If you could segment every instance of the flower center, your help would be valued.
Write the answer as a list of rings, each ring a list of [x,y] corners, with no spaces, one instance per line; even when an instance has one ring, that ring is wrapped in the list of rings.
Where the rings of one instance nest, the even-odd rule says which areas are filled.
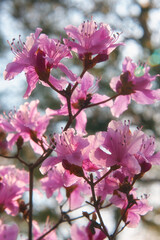
[[[123,75],[122,73],[120,77],[121,83],[117,88],[117,91],[122,95],[128,95],[135,92],[133,89],[134,87],[134,85],[132,81],[129,81],[129,80],[131,77],[131,75],[129,71],[124,72]]]

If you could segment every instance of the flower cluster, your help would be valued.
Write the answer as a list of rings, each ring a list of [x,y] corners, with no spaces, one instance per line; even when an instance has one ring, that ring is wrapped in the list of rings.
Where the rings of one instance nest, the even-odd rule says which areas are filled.
[[[28,239],[43,239],[47,240],[58,239],[58,235],[55,230],[62,223],[67,223],[71,226],[69,239],[77,240],[86,239],[102,240],[106,238],[112,240],[126,227],[136,227],[140,221],[140,217],[153,209],[148,203],[148,197],[139,197],[134,184],[147,172],[151,169],[152,165],[160,165],[160,152],[156,152],[155,139],[148,136],[140,129],[131,130],[129,121],[112,120],[104,130],[89,136],[86,129],[87,121],[86,109],[96,106],[109,108],[114,117],[118,117],[126,110],[132,99],[139,104],[151,104],[160,99],[160,89],[152,90],[152,82],[156,80],[157,75],[151,76],[149,72],[150,68],[146,65],[137,65],[129,57],[125,57],[121,76],[113,77],[110,83],[111,89],[115,92],[113,96],[101,95],[98,91],[98,84],[101,79],[97,79],[87,71],[99,63],[108,60],[110,54],[114,49],[123,44],[119,42],[119,34],[114,34],[109,25],[102,23],[98,25],[92,19],[83,23],[78,27],[70,25],[65,28],[68,38],[61,40],[50,38],[39,28],[27,38],[24,44],[20,37],[17,43],[13,40],[10,44],[12,52],[15,56],[14,61],[8,64],[4,73],[4,78],[10,80],[23,71],[26,75],[28,86],[23,97],[28,98],[36,87],[37,82],[41,82],[44,86],[49,87],[57,93],[57,97],[61,102],[60,110],[47,108],[43,116],[38,110],[39,100],[27,101],[16,110],[11,111],[7,114],[0,115],[0,156],[9,160],[15,159],[25,166],[27,171],[18,169],[14,165],[0,166],[0,212],[4,212],[12,216],[22,214],[29,227]],[[39,223],[33,220],[33,201],[34,179],[34,171],[38,167],[42,177],[40,181],[42,189],[48,198],[55,197],[59,205],[60,217],[56,225],[47,222],[43,231],[39,228]],[[111,205],[119,209],[120,218],[112,234],[101,215],[101,209],[108,209]],[[67,117],[66,126],[58,133],[51,133],[47,137],[47,129],[51,118],[62,115]],[[82,72],[79,77],[71,71],[63,62],[63,58],[72,58],[72,52],[76,53],[78,58],[82,63]],[[8,239],[16,240],[19,231],[17,225],[7,226],[0,221],[0,235],[2,239]],[[23,148],[26,142],[29,142],[32,149],[36,154],[33,162],[23,158]],[[57,67],[66,75],[57,80],[54,76],[54,71]],[[90,208],[86,211],[82,211],[80,215],[75,217],[71,215],[86,204]],[[87,225],[77,226],[76,219],[87,218]],[[25,191],[29,191],[29,203],[24,202],[23,195]],[[119,227],[123,223],[122,229]]]
[[[114,116],[119,117],[128,107],[132,99],[138,103],[141,104],[151,104],[160,99],[160,91],[159,89],[155,90],[151,90],[152,85],[151,83],[156,80],[156,76],[151,76],[149,73],[150,67],[146,65],[143,65],[145,66],[135,64],[129,57],[126,57],[123,63],[123,66],[122,73],[120,76],[112,78],[110,85],[113,90],[119,94],[119,96],[117,97],[111,110]]]
[[[5,211],[6,213],[14,216],[18,214],[19,212],[19,201],[24,193],[24,192],[28,190],[29,177],[27,172],[23,170],[15,169],[17,168],[13,165],[9,165],[7,166],[0,166],[0,210],[1,212]]]
[[[43,135],[45,132],[48,125],[49,121],[50,118],[46,115],[42,116],[40,114],[37,110],[37,106],[39,102],[40,101],[36,100],[29,103],[30,102],[25,102],[25,104],[20,106],[19,110],[18,111],[14,110],[9,112],[8,117],[6,114],[0,118],[0,125],[2,129],[8,133],[7,140],[8,138],[8,146],[11,148],[18,140],[22,139],[23,142],[29,141],[35,152],[41,153],[44,147],[45,147],[45,143],[43,139]]]

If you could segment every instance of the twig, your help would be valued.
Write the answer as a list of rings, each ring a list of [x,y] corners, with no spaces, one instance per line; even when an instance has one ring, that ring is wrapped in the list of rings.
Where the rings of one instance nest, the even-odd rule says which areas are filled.
[[[31,164],[29,168],[29,240],[32,240],[32,226],[33,210],[33,176],[34,168],[32,167],[33,165]]]
[[[109,239],[111,239],[107,229],[104,224],[101,214],[99,210],[99,206],[98,206],[95,193],[94,188],[93,177],[92,173],[90,176],[91,182],[90,180],[90,185],[92,193],[93,200],[95,209],[100,221],[101,227],[102,227],[101,229],[108,238]]]
[[[120,95],[121,94],[117,94],[107,99],[97,103],[91,104],[90,104],[84,108],[88,108],[96,106],[107,102],[113,99],[114,99]]]

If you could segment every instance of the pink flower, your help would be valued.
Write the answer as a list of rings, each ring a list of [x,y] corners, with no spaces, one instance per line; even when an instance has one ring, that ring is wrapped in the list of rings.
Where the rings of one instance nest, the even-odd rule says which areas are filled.
[[[127,175],[132,175],[139,173],[141,168],[140,167],[139,163],[135,156],[135,155],[140,149],[140,147],[142,143],[143,135],[144,135],[142,131],[138,130],[137,130],[132,133],[129,128],[130,125],[125,122],[124,124],[120,121],[111,121],[108,126],[108,128],[107,132],[100,132],[96,138],[100,145],[95,148],[95,149],[91,151],[90,155],[92,158],[93,163],[97,163],[99,162],[102,166],[103,167],[105,166],[110,167],[114,165],[117,165],[123,168],[123,171],[127,173]]]
[[[3,240],[15,240],[17,239],[19,230],[17,225],[15,223],[11,225],[5,224],[2,223],[2,220],[0,220],[0,239]]]
[[[93,75],[92,75],[87,72],[86,72],[80,82],[76,89],[74,91],[71,97],[71,110],[73,115],[74,115],[81,109],[85,108],[86,105],[86,107],[91,103],[97,103],[108,99],[110,98],[105,95],[101,95],[94,92],[98,89],[98,84],[99,80],[95,81],[94,83],[94,79]],[[75,129],[76,129],[78,133],[82,133],[85,134],[86,132],[85,130],[87,122],[87,118],[85,113],[83,109],[78,115],[76,118],[76,124]],[[61,109],[57,110],[52,110],[48,108],[46,111],[49,116],[56,115],[68,115],[68,107],[66,98],[61,95],[59,95],[59,97],[63,105],[62,105]],[[112,105],[112,100],[107,102],[99,105],[102,107],[106,107],[105,106],[111,107]]]
[[[123,71],[121,75],[117,77],[112,78],[110,85],[113,90],[119,94],[119,95],[116,99],[112,108],[111,109],[112,114],[117,117],[125,111],[130,103],[132,99],[138,103],[143,104],[151,104],[155,102],[155,100],[160,99],[160,89],[156,90],[151,90],[151,89],[152,84],[150,83],[156,79],[156,75],[152,77],[149,73],[150,68],[147,66],[138,66],[137,64],[133,63],[131,59],[128,57],[126,57],[123,63]]]
[[[149,171],[153,164],[154,165],[160,165],[160,152],[155,153],[156,146],[155,143],[155,138],[153,137],[148,137],[145,133],[143,139],[140,149],[136,155],[136,157],[141,167],[141,175],[143,176],[144,173],[148,171]]]
[[[121,213],[122,217],[123,215],[123,220],[126,224],[127,222],[127,226],[132,228],[137,227],[138,224],[140,220],[140,216],[145,215],[147,212],[152,210],[152,207],[148,205],[148,202],[146,198],[141,199],[137,199],[135,189],[129,192],[131,193],[128,196],[129,200],[130,198],[130,203],[128,199],[127,200],[127,195],[124,193],[119,191],[115,191],[115,193],[110,200],[111,204],[112,203],[122,210]]]
[[[68,36],[74,40],[75,41],[72,41],[65,39],[65,42],[69,48],[70,48],[77,53],[78,53],[80,59],[84,61],[85,69],[88,69],[93,67],[96,63],[101,62],[107,60],[109,55],[117,46],[122,45],[122,43],[116,43],[117,39],[118,41],[119,35],[117,34],[118,35],[113,34],[113,33],[109,25],[101,23],[99,26],[95,23],[91,17],[91,21],[87,21],[81,24],[78,28],[71,25],[67,26],[65,30]],[[97,55],[92,58],[93,55]]]
[[[38,238],[44,234],[51,228],[51,224],[49,223],[48,218],[45,224],[44,230],[42,232],[37,222],[35,221],[33,221],[33,232],[34,240],[38,239]],[[43,240],[57,240],[56,232],[54,231],[52,231],[44,237]]]
[[[63,64],[59,62],[66,57],[72,57],[68,48],[68,47],[63,44],[61,44],[58,40],[54,39],[50,39],[44,34],[39,35],[42,30],[43,29],[37,28],[35,34],[31,33],[29,37],[27,37],[26,43],[22,43],[20,36],[18,42],[16,45],[14,38],[11,44],[11,49],[15,56],[13,62],[8,64],[4,73],[4,78],[9,80],[14,78],[18,74],[23,71],[26,73],[27,83],[28,83],[28,87],[24,96],[26,98],[29,96],[36,86],[37,82],[40,80],[44,86],[49,86],[48,83],[52,84],[54,87],[61,86],[58,83],[58,79],[54,78],[50,73],[52,68],[60,68],[71,80],[75,80],[76,76]]]
[[[126,226],[133,228],[137,227],[138,224],[140,220],[140,216],[142,216],[149,212],[150,211],[152,211],[153,207],[149,206],[148,203],[147,199],[141,199],[143,200],[138,200],[137,199],[136,204],[135,204],[130,208],[127,210],[125,218],[126,216],[125,222],[129,222],[130,223]]]
[[[79,227],[75,224],[72,225],[71,230],[71,239],[74,240],[102,240],[106,238],[105,234],[101,231],[100,230],[95,228],[93,230],[91,225],[90,223],[85,227],[86,226]]]
[[[61,43],[60,42],[59,40],[55,39],[49,39],[47,35],[43,34],[41,34],[39,41],[39,47],[44,54],[45,52],[44,58],[46,61],[47,68],[50,69],[54,68],[54,69],[58,68],[68,76],[70,80],[75,81],[77,77],[63,64],[59,62],[64,58],[72,58],[70,51],[67,46]],[[42,79],[43,81],[43,77],[42,75]]]
[[[56,190],[58,191],[58,195],[57,198],[58,202],[60,202],[64,199],[60,193],[60,189],[63,188],[66,190],[66,196],[69,201],[69,205],[71,209],[75,208],[80,207],[83,202],[84,196],[85,196],[90,193],[88,186],[85,184],[83,179],[78,177],[73,174],[69,174],[71,173],[69,171],[64,169],[61,164],[59,164],[54,167],[47,173],[47,177],[46,177],[41,180],[42,186],[42,187],[45,191],[48,198],[51,197]]]
[[[6,213],[15,216],[13,215],[17,215],[19,211],[19,207],[18,200],[23,197],[22,196],[23,194],[27,189],[26,185],[27,185],[29,181],[29,178],[28,173],[23,170],[19,170],[14,166],[11,165],[7,166],[1,166],[0,169],[0,206],[1,210],[5,210]]]
[[[43,175],[45,173],[51,168],[58,163],[62,162],[64,165],[65,166],[66,164],[66,169],[72,165],[80,166],[81,168],[82,164],[82,163],[86,156],[85,155],[85,149],[88,144],[89,144],[87,138],[86,139],[80,136],[75,134],[75,130],[71,128],[66,131],[65,131],[61,134],[55,134],[54,140],[56,145],[55,150],[55,151],[57,154],[57,156],[53,157],[52,156],[48,158],[43,162],[41,167],[40,169]]]
[[[21,105],[18,111],[10,112],[8,117],[4,118],[5,117],[1,116],[0,121],[0,125],[8,134],[7,140],[8,140],[9,147],[12,147],[18,139],[21,136],[25,142],[30,140],[30,143],[36,152],[38,153],[42,152],[42,146],[43,142],[42,139],[48,125],[50,117],[46,116],[47,115],[41,116],[40,114],[37,110],[37,106],[39,102],[40,101],[36,100],[31,102],[27,102],[23,105]]]
[[[101,198],[101,201],[105,200],[108,194],[113,194],[114,190],[118,189],[119,185],[118,186],[119,182],[115,177],[112,176],[108,176],[110,177],[107,177],[102,180],[97,184],[96,183],[95,190],[96,196]],[[101,175],[97,177],[99,178],[101,177],[106,173],[103,170],[99,175]]]
[[[15,40],[14,38],[12,42],[10,45],[11,45],[11,49],[15,57],[13,61],[13,62],[8,64],[4,73],[4,78],[9,80],[12,79],[18,74],[23,71],[27,67],[35,65],[35,54],[38,48],[38,42],[39,34],[40,34],[42,30],[41,28],[37,28],[34,35],[32,32],[28,38],[27,36],[26,43],[23,43],[19,35],[19,40],[16,45]]]

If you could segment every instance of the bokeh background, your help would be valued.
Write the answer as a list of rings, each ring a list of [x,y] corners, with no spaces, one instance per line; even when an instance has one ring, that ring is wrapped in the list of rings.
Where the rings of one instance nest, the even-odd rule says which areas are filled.
[[[25,41],[26,36],[35,31],[36,27],[41,27],[44,33],[48,34],[50,37],[61,38],[65,37],[64,27],[70,24],[77,26],[82,22],[92,17],[97,23],[101,22],[108,23],[117,32],[121,33],[120,40],[125,42],[125,46],[121,46],[112,53],[108,61],[103,63],[97,64],[95,68],[90,71],[94,75],[102,78],[99,91],[104,94],[111,95],[112,93],[109,87],[109,83],[112,77],[121,74],[122,62],[125,56],[129,56],[136,62],[143,63],[147,62],[151,68],[150,74],[160,74],[160,0],[43,0],[0,0],[0,7],[0,86],[0,112],[6,111],[7,112],[14,107],[18,108],[20,104],[25,103],[23,98],[27,84],[23,73],[11,81],[4,81],[3,76],[3,72],[7,63],[12,61],[13,57],[7,42],[19,36]],[[143,240],[160,240],[160,167],[154,167],[143,179],[137,183],[139,194],[143,193],[150,195],[149,200],[150,204],[154,206],[154,211],[143,217],[137,229],[125,229],[117,238],[117,240],[126,240],[130,239]],[[127,111],[119,118],[123,119],[131,120],[133,126],[143,126],[143,130],[150,135],[154,135],[157,140],[157,150],[160,150],[160,102],[150,106],[144,106],[132,103]],[[87,131],[90,133],[95,133],[95,131],[105,130],[109,121],[114,119],[107,107],[103,109],[96,107],[87,111],[88,117]],[[55,93],[51,90],[39,84],[32,94],[28,101],[35,99],[40,99],[40,108],[42,112],[46,107],[55,108],[59,108],[60,104]],[[40,201],[35,196],[35,218],[43,222],[48,214],[56,220],[58,213],[51,208],[55,203],[53,199]],[[55,132],[65,125],[66,118],[56,116],[47,132]],[[74,56],[74,66],[72,61],[67,62],[68,66],[75,74],[80,74],[82,69],[81,63]],[[35,158],[33,154],[26,145],[25,155],[31,161]],[[117,217],[117,212],[113,210],[111,218],[107,212],[106,219],[110,218],[114,221]],[[59,235],[60,240],[67,239],[67,231]],[[157,83],[153,86],[160,89],[160,78],[157,76]],[[55,70],[54,75],[58,78],[60,77],[59,72]],[[17,217],[16,221],[20,224],[21,218]],[[37,180],[41,177],[37,170]],[[37,211],[39,206],[42,212]]]

